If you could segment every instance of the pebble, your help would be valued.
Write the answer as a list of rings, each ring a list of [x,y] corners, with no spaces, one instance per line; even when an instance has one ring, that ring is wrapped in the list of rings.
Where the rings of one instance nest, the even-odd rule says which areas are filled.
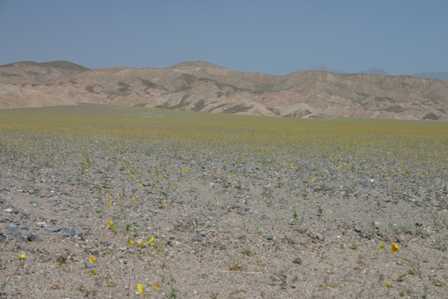
[[[8,213],[12,213],[13,211],[14,210],[10,208],[6,208],[5,210],[4,208],[4,212]]]
[[[77,228],[62,228],[60,232],[64,237],[77,237],[81,235],[81,231]]]
[[[324,241],[325,239],[323,235],[317,232],[309,231],[307,233],[308,237],[317,241]]]
[[[8,231],[10,231],[11,233],[15,233],[17,231],[18,227],[16,224],[12,223],[10,223],[10,225],[9,223],[7,227]]]
[[[7,231],[10,236],[18,240],[25,240],[29,242],[31,242],[35,241],[39,239],[37,235],[27,231],[31,230],[29,228],[25,226],[19,227],[17,224],[13,223],[9,223],[7,227]]]
[[[37,235],[32,233],[28,233],[30,234],[25,235],[25,239],[29,242],[31,242],[35,241],[39,239]]]
[[[302,259],[299,257],[296,258],[292,261],[293,263],[298,265],[302,265]]]
[[[273,235],[269,234],[267,235],[265,235],[265,239],[269,241],[272,241],[274,239]]]
[[[201,242],[203,240],[203,236],[200,234],[196,234],[192,237],[192,241],[195,242]]]
[[[51,233],[58,233],[65,237],[69,238],[70,237],[78,237],[82,234],[81,233],[80,229],[76,228],[65,228],[58,227],[54,228],[48,228],[47,231]]]
[[[46,222],[42,222],[44,221],[40,222],[37,222],[36,225],[40,227],[42,227],[42,228],[47,226]]]

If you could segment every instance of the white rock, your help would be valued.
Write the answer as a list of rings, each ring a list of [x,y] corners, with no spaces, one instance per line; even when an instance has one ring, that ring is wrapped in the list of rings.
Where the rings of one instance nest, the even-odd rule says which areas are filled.
[[[42,221],[41,222],[37,222],[36,225],[40,227],[46,227],[47,226],[46,222]]]

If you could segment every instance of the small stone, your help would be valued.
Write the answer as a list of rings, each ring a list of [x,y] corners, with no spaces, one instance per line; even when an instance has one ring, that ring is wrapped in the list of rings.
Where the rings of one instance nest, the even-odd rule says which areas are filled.
[[[73,237],[77,237],[81,236],[81,232],[80,229],[76,228],[57,228],[52,227],[54,228],[47,228],[47,232],[48,231],[51,233],[59,233],[63,236],[68,238]]]
[[[16,233],[18,228],[19,227],[15,224],[13,223],[9,223],[11,224],[8,224],[7,228],[10,233]]]
[[[42,222],[44,221],[40,222],[37,222],[36,225],[40,227],[42,227],[42,228],[47,226],[46,222]]]
[[[32,242],[38,240],[38,236],[34,234],[31,233],[27,235],[26,234],[25,238],[28,242]]]
[[[67,260],[67,257],[63,255],[61,255],[56,258],[56,262],[60,265],[62,265],[66,264]]]
[[[63,229],[59,227],[49,227],[51,228],[47,228],[47,231],[51,233],[57,233],[61,231]]]
[[[8,213],[12,213],[13,211],[13,209],[11,208],[8,208],[4,209],[4,212]]]
[[[299,257],[296,258],[292,261],[293,263],[298,265],[302,265],[302,259]]]
[[[323,242],[325,239],[323,235],[317,232],[309,231],[307,232],[307,236],[316,241],[318,241]]]
[[[272,241],[274,239],[273,235],[269,234],[267,235],[265,235],[265,239],[269,241]]]
[[[195,242],[200,242],[204,239],[203,238],[200,234],[196,234],[192,237],[192,241]]]

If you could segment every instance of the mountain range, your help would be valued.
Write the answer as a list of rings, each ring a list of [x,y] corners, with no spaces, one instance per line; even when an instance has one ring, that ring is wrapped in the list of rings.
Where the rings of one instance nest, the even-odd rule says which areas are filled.
[[[425,73],[418,73],[413,76],[424,78],[428,78],[436,80],[448,80],[448,72],[429,72]]]
[[[301,118],[334,118],[338,117],[402,119],[411,120],[448,120],[448,80],[435,80],[435,74],[393,76],[380,73],[343,74],[325,71],[311,71],[295,72],[285,75],[273,75],[237,71],[203,61],[190,61],[163,68],[120,68],[90,69],[68,61],[53,61],[40,63],[31,61],[23,61],[0,66],[0,108],[38,107],[68,105],[75,105],[83,103],[108,104],[141,107],[149,107],[217,113],[229,113]]]

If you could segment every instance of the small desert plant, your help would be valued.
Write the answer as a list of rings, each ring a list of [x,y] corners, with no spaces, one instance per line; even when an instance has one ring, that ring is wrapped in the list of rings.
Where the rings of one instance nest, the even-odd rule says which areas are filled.
[[[299,217],[298,213],[296,209],[294,209],[293,212],[291,222],[291,224],[296,225],[294,224],[299,224]]]
[[[177,299],[177,290],[173,287],[172,286],[167,296],[167,299]]]
[[[92,163],[93,164],[87,151],[85,150],[81,152],[81,172],[84,176],[92,167]]]
[[[106,228],[113,232],[114,234],[117,233],[117,225],[114,223],[112,218],[109,218],[106,222]]]

